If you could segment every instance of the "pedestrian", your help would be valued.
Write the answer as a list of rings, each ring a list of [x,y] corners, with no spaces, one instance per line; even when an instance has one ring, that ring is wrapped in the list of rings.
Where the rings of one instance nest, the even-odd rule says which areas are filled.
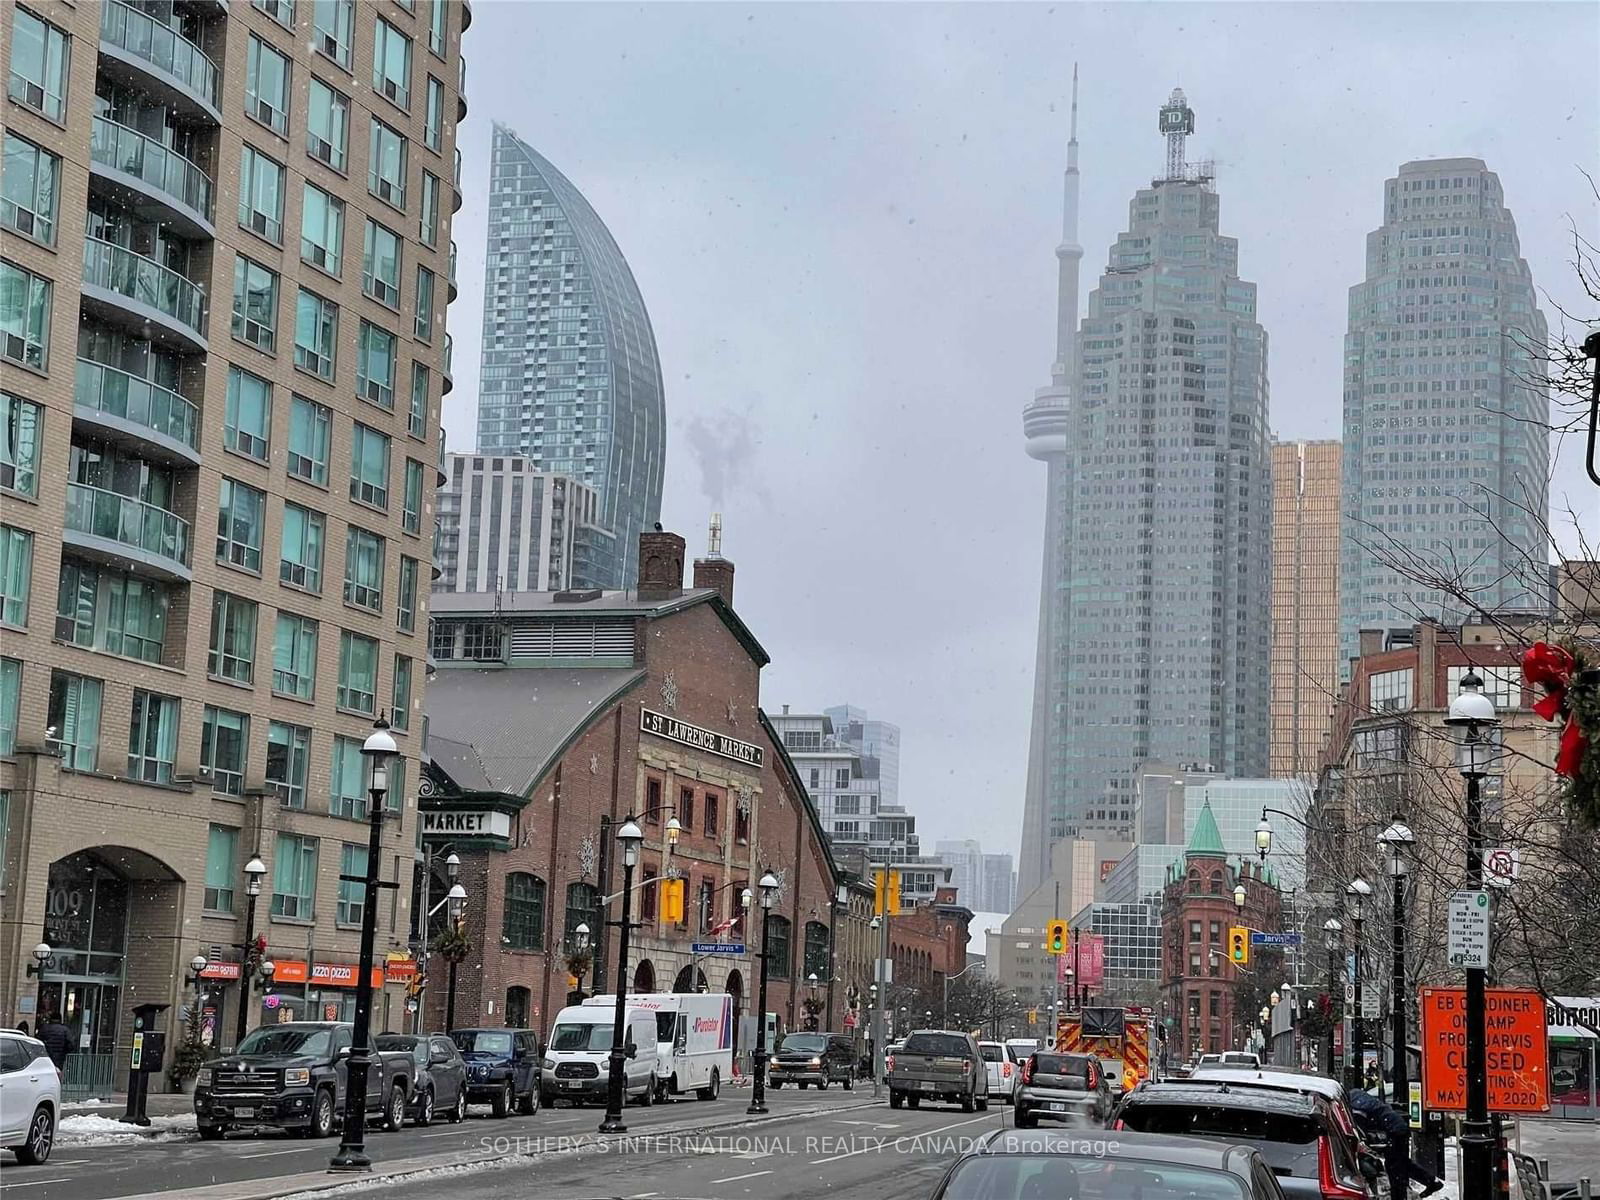
[[[46,1015],[38,1029],[37,1039],[43,1043],[49,1056],[59,1071],[64,1072],[66,1058],[72,1051],[72,1037],[69,1029],[61,1023],[57,1014],[53,1012]]]
[[[29,1028],[28,1023],[24,1018],[17,1027],[18,1031],[24,1036],[29,1036]]]
[[[1409,1156],[1410,1127],[1407,1118],[1390,1106],[1361,1088],[1352,1087],[1347,1090],[1348,1103],[1359,1126],[1382,1134],[1386,1141],[1384,1155],[1385,1167],[1389,1176],[1392,1200],[1406,1200],[1409,1179],[1423,1185],[1422,1196],[1427,1198],[1442,1189],[1445,1182]]]

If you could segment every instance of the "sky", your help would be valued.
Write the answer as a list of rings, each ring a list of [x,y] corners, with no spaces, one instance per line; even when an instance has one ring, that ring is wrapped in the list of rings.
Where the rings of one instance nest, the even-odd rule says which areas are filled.
[[[503,121],[572,179],[608,224],[645,295],[662,360],[669,427],[663,521],[703,554],[710,513],[721,512],[739,611],[772,656],[761,691],[769,711],[852,703],[902,727],[901,793],[925,839],[977,837],[988,851],[1015,852],[1023,804],[1042,553],[1044,465],[1025,457],[1019,416],[1054,359],[1055,263],[1073,62],[1079,63],[1084,300],[1137,191],[1165,167],[1156,111],[1178,85],[1197,115],[1188,158],[1214,160],[1223,232],[1239,238],[1240,276],[1258,284],[1275,434],[1285,438],[1339,437],[1347,291],[1363,277],[1365,235],[1380,224],[1383,183],[1411,158],[1478,156],[1499,174],[1553,332],[1560,324],[1553,303],[1592,317],[1571,270],[1573,228],[1594,235],[1600,215],[1584,173],[1600,160],[1600,7],[1590,4],[623,4],[477,0],[464,43],[469,113],[459,132],[466,203],[454,220],[462,295],[448,312],[457,369],[443,413],[452,450],[474,447],[491,123]],[[1551,499],[1600,532],[1600,493],[1584,480],[1575,446],[1561,453]]]

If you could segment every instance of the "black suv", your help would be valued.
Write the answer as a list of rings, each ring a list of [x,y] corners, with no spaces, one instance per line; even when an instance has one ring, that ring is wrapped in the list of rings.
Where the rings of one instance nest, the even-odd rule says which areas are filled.
[[[832,1082],[841,1082],[847,1091],[853,1088],[855,1056],[850,1039],[843,1034],[804,1032],[787,1035],[774,1053],[768,1069],[768,1085],[777,1089],[787,1082],[795,1082],[801,1089],[813,1083],[822,1090]]]
[[[466,1063],[467,1098],[470,1103],[490,1103],[495,1117],[507,1117],[513,1109],[522,1114],[533,1114],[539,1106],[541,1087],[540,1059],[543,1052],[536,1031],[510,1028],[453,1029],[449,1034]]]

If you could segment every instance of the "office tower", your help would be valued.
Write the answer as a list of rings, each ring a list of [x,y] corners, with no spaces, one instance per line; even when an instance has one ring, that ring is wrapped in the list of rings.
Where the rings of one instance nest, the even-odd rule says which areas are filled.
[[[600,217],[571,182],[508,128],[495,124],[486,262],[483,352],[478,415],[478,452],[488,455],[518,455],[530,460],[536,470],[577,480],[600,496],[600,517],[575,547],[574,587],[623,588],[637,573],[638,536],[659,520],[665,449],[664,391],[659,358],[644,301],[625,258]]]
[[[1060,249],[1057,356],[1052,382],[1023,413],[1029,453],[1049,464],[1047,539],[1019,889],[1023,897],[1049,875],[1051,845],[1064,837],[1131,829],[1141,762],[1202,763],[1225,774],[1261,776],[1267,768],[1270,506],[1265,332],[1255,318],[1255,286],[1237,277],[1237,240],[1219,233],[1220,204],[1208,165],[1184,163],[1184,144],[1195,117],[1177,89],[1159,115],[1168,146],[1166,172],[1133,197],[1128,228],[1114,243],[1076,339],[1077,138],[1069,142],[1065,238]]]
[[[459,40],[473,13],[464,2],[41,3],[0,7],[0,58],[6,80],[0,276],[0,593],[0,825],[7,862],[0,939],[0,1022],[58,1009],[74,1037],[64,1087],[69,1096],[121,1088],[137,1002],[161,1005],[155,1024],[176,1044],[195,957],[217,1044],[232,1044],[241,1003],[249,1020],[352,1015],[364,888],[340,877],[366,872],[372,776],[361,749],[377,718],[389,721],[401,755],[388,769],[381,877],[411,881],[441,394],[450,389],[448,336],[452,213],[462,205],[454,126],[466,114]],[[242,989],[247,907],[278,971],[268,1013],[259,987]],[[374,1028],[399,1027],[405,995],[397,970],[374,996]],[[381,899],[379,947],[405,948],[406,908]],[[51,947],[42,976],[24,976],[39,942]]]
[[[1340,679],[1338,636],[1341,444],[1336,440],[1275,442],[1272,447],[1272,618],[1270,748],[1269,773],[1274,777],[1316,773]]]
[[[1547,331],[1499,179],[1478,158],[1409,161],[1384,185],[1384,224],[1367,235],[1365,280],[1351,288],[1345,352],[1341,624],[1341,663],[1358,654],[1360,630],[1409,628],[1423,616],[1454,625],[1475,610],[1547,611],[1549,399],[1542,356]],[[1436,572],[1454,578],[1470,602],[1427,584]]]
[[[434,590],[450,592],[493,592],[560,591],[571,587],[576,533],[597,520],[598,498],[592,489],[571,479],[534,470],[530,462],[518,456],[445,455],[445,478],[438,495],[439,539],[436,560],[440,575]]]
[[[897,806],[900,750],[900,727],[887,721],[869,719],[865,710],[851,705],[827,707],[823,713],[831,722],[834,738],[860,753],[864,776],[875,783],[880,803],[886,806]]]

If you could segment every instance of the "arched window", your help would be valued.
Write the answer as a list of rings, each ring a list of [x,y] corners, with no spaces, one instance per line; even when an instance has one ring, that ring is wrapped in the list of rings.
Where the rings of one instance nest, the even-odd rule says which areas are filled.
[[[804,956],[804,968],[803,973],[807,978],[814,973],[819,980],[827,981],[829,975],[828,948],[828,928],[823,922],[811,921],[805,925]]]
[[[601,897],[598,888],[586,882],[571,883],[567,888],[563,940],[565,947],[570,950],[575,948],[575,931],[580,924],[587,926],[589,931],[589,946],[591,951],[599,945],[602,930]]]
[[[504,1013],[506,1026],[512,1028],[526,1028],[529,1023],[529,1016],[531,1009],[531,992],[527,987],[513,986],[506,990]]]
[[[792,972],[792,945],[790,920],[779,916],[768,917],[767,934],[768,976],[774,979],[790,979]]]
[[[542,949],[543,943],[546,884],[533,874],[517,872],[506,875],[502,939],[503,946],[508,949],[526,951]]]
[[[1215,871],[1210,874],[1209,891],[1211,895],[1220,895],[1223,891],[1223,879],[1221,871]]]

